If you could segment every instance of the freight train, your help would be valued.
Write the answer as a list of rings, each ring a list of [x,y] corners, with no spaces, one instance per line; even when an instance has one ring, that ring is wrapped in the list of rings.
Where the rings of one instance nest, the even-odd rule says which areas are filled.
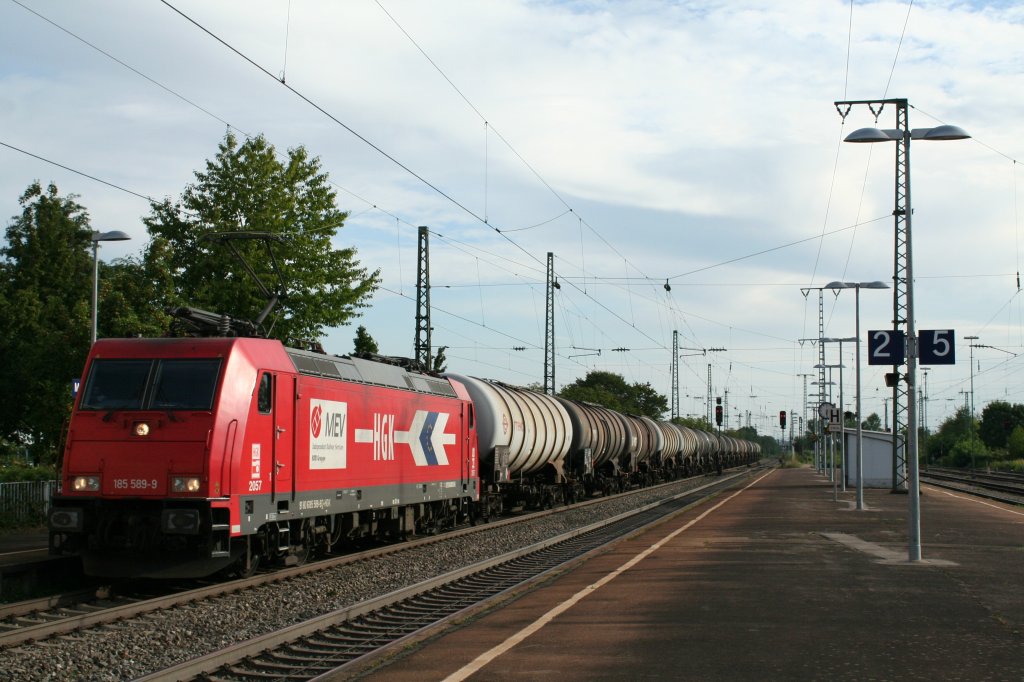
[[[109,577],[201,577],[216,573],[244,575],[269,562],[291,564],[362,539],[397,539],[496,516],[512,508],[543,507],[675,477],[756,462],[759,445],[468,376],[424,373],[403,361],[344,356],[288,347],[276,340],[235,336],[202,338],[102,339],[90,349],[61,461],[61,489],[49,513],[50,553],[81,555],[86,574]]]

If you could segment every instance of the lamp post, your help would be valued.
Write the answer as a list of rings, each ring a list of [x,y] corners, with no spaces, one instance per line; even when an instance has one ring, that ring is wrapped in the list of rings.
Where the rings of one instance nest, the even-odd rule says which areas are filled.
[[[861,363],[860,340],[860,316],[859,293],[862,288],[871,289],[889,289],[888,285],[881,281],[865,282],[845,282],[835,281],[828,284],[826,288],[838,290],[853,288],[855,292],[855,301],[856,375],[856,417],[857,421],[856,486],[856,510],[864,510],[863,471],[862,421],[861,406]]]
[[[896,206],[894,211],[896,231],[896,247],[894,281],[896,288],[894,295],[894,325],[898,327],[901,313],[905,312],[905,335],[907,343],[907,391],[910,397],[907,403],[907,448],[909,509],[908,530],[908,561],[921,561],[920,516],[920,495],[918,451],[918,416],[915,396],[918,353],[914,314],[912,241],[911,225],[912,221],[910,171],[910,143],[912,139],[945,141],[970,138],[969,134],[957,126],[943,125],[932,128],[910,129],[908,117],[908,100],[898,99],[847,101],[834,102],[837,110],[844,119],[854,105],[867,105],[877,116],[887,103],[896,107],[897,129],[861,128],[849,134],[843,141],[857,143],[896,142]],[[906,288],[901,311],[900,284]],[[898,387],[894,392],[894,399],[898,392]]]
[[[92,304],[91,335],[91,342],[95,344],[97,337],[98,303],[98,254],[99,242],[104,241],[116,241],[131,240],[130,236],[124,232],[115,230],[106,232],[93,231],[91,238],[93,245],[94,266],[93,273]]]

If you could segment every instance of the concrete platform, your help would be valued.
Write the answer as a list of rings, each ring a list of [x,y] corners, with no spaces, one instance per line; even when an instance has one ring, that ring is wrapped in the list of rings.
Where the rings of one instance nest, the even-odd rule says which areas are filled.
[[[1024,680],[1024,508],[982,501],[924,486],[922,504],[922,562],[907,563],[907,497],[878,490],[866,490],[867,511],[855,511],[852,490],[833,502],[833,486],[811,469],[774,470],[742,488],[680,514],[655,529],[622,543],[493,611],[477,617],[363,675],[360,679],[420,682],[424,680],[781,680]]]

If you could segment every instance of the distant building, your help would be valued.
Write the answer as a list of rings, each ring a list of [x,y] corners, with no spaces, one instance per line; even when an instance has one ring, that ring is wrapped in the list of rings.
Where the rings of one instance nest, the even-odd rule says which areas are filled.
[[[865,488],[893,488],[893,433],[863,430],[863,465],[864,471],[863,484]],[[844,428],[845,455],[848,466],[844,467],[847,487],[855,486],[857,478],[857,430],[853,428]],[[903,435],[898,435],[897,445],[905,454],[905,445]],[[906,475],[901,462],[901,470],[897,473],[900,480],[905,479]]]

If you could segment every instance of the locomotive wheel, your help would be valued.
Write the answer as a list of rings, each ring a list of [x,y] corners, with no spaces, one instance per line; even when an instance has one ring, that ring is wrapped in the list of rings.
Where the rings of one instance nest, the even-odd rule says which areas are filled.
[[[312,523],[310,519],[302,519],[297,539],[298,542],[290,547],[289,555],[286,559],[286,565],[304,565],[308,560],[313,552],[313,545],[314,539],[312,529]]]
[[[243,579],[251,577],[256,574],[261,564],[262,555],[259,553],[254,553],[250,559],[249,566],[246,568],[244,558],[240,560],[237,565],[238,567],[234,573],[236,577]]]

